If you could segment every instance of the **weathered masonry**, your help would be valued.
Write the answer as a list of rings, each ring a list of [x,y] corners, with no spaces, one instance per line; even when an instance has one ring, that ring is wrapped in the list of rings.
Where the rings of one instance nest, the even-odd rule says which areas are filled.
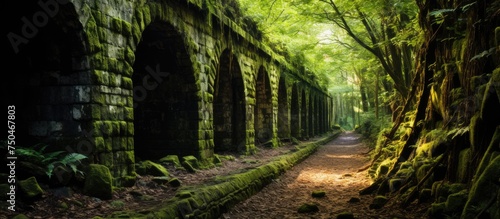
[[[302,139],[327,132],[330,128],[332,101],[328,93],[298,65],[291,63],[261,43],[223,14],[213,2],[208,0],[166,0],[162,1],[144,0],[139,1],[125,0],[88,1],[78,0],[41,0],[37,1],[9,1],[5,3],[12,16],[5,28],[4,40],[8,57],[3,69],[15,69],[7,73],[10,78],[2,81],[4,105],[16,105],[17,145],[30,145],[43,142],[55,147],[86,154],[93,162],[109,166],[117,186],[126,185],[135,175],[134,163],[139,159],[155,159],[172,154],[182,156],[193,155],[203,160],[211,159],[215,153],[231,151],[242,153],[252,153],[260,143],[276,148],[281,140],[293,137]]]

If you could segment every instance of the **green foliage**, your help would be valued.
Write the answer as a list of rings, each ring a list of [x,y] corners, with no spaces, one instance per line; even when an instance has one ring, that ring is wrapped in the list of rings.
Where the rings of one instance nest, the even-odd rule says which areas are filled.
[[[383,131],[386,130],[391,127],[391,124],[390,119],[388,116],[384,116],[378,119],[375,117],[374,112],[366,112],[361,115],[361,125],[355,130],[359,133],[362,134],[368,144],[368,146],[372,148],[376,146],[377,143],[381,136],[380,136]]]
[[[45,172],[48,177],[51,178],[53,174],[54,169],[58,167],[68,168],[72,170],[74,174],[78,174],[83,175],[84,173],[78,169],[80,164],[81,164],[82,160],[87,159],[87,156],[79,153],[68,153],[65,151],[58,151],[46,152],[48,145],[39,143],[41,144],[36,144],[30,147],[24,147],[18,146],[16,149],[16,153],[19,158],[32,164],[36,166],[45,167]]]

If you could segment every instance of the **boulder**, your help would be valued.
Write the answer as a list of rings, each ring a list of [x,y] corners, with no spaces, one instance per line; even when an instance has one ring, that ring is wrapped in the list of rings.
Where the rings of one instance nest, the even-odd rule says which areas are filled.
[[[97,164],[90,164],[86,172],[86,176],[84,184],[83,193],[89,196],[96,197],[102,199],[111,199],[113,190],[112,185],[112,177],[109,168],[103,165]]]

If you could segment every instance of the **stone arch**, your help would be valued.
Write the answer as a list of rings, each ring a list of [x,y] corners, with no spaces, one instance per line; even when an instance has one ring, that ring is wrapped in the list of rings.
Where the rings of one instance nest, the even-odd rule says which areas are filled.
[[[290,112],[289,114],[290,108],[288,102],[288,93],[286,84],[286,80],[284,76],[281,76],[279,80],[278,89],[278,137],[281,139],[289,139],[291,134],[290,127],[290,116],[289,118]]]
[[[273,121],[272,92],[268,73],[265,68],[261,66],[258,71],[255,83],[255,97],[256,103],[254,109],[254,115],[255,143],[256,145],[263,144],[267,142],[273,138],[273,131],[272,127]]]
[[[213,97],[213,116],[214,138],[214,152],[226,151],[239,152],[246,150],[246,112],[245,89],[244,82],[240,66],[237,58],[230,49],[226,49],[221,54],[216,76]]]
[[[291,107],[291,117],[290,121],[291,125],[291,133],[292,137],[299,138],[301,137],[300,122],[300,106],[298,86],[295,82],[292,86]]]
[[[195,81],[193,66],[182,35],[170,23],[159,21],[154,21],[147,26],[142,33],[141,40],[137,46],[135,53],[135,60],[133,67],[134,72],[132,76],[134,104],[134,147],[136,156],[145,159],[158,159],[169,154],[173,154],[182,156],[198,154],[198,138],[197,134],[198,126],[198,103],[197,94],[198,90]]]
[[[2,29],[7,30],[7,40],[3,51],[7,56],[3,63],[4,69],[13,69],[2,81],[2,106],[15,106],[15,126],[16,146],[23,146],[28,147],[40,143],[49,145],[45,151],[58,150],[64,150],[89,155],[94,152],[94,148],[88,140],[85,148],[77,148],[83,137],[81,131],[88,128],[89,120],[92,119],[90,62],[89,61],[88,41],[73,4],[69,3],[59,4],[58,9],[52,8],[42,11],[37,1],[8,1],[2,6],[9,9],[9,20]]]

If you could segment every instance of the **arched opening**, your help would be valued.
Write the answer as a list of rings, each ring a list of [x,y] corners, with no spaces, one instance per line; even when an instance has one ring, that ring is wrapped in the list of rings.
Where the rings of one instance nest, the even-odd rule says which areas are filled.
[[[308,114],[307,108],[308,110],[307,104],[305,91],[303,88],[301,98],[301,116],[300,120],[301,126],[300,124],[301,129],[301,133],[300,135],[302,139],[308,139],[308,135],[307,118],[307,112]]]
[[[82,124],[89,120],[88,115],[83,111],[88,112],[90,100],[90,70],[86,47],[86,40],[83,36],[83,29],[79,21],[78,16],[72,4],[60,5],[60,12],[49,15],[44,11],[40,11],[40,7],[36,2],[6,1],[4,7],[9,9],[9,20],[2,29],[8,33],[5,33],[3,52],[7,57],[3,62],[4,68],[10,70],[5,72],[1,83],[2,95],[2,109],[12,108],[15,116],[11,121],[15,123],[15,142],[17,147],[29,147],[39,144],[47,145],[46,152],[53,150],[64,150],[77,144],[83,128]],[[90,149],[84,153],[91,153]]]
[[[136,58],[133,66],[134,72],[132,77],[134,101],[134,146],[136,156],[140,159],[157,159],[170,154],[182,156],[198,154],[198,136],[196,135],[198,128],[197,88],[194,79],[194,72],[182,37],[170,24],[159,22],[152,22],[144,31],[135,53]]]
[[[280,78],[278,92],[278,137],[281,139],[289,139],[290,137],[290,128],[289,109],[287,90],[285,79],[282,75]]]
[[[13,146],[17,149],[26,148],[32,148],[41,154],[56,151],[63,151],[63,157],[66,153],[75,152],[88,156],[90,161],[91,155],[95,151],[90,142],[86,140],[85,148],[77,148],[78,144],[83,136],[82,130],[87,129],[90,118],[91,99],[90,70],[88,58],[87,43],[77,14],[72,4],[59,5],[59,12],[49,15],[47,11],[40,11],[40,5],[35,1],[5,1],[3,7],[9,10],[9,19],[2,28],[4,38],[2,46],[4,74],[1,81],[2,97],[2,109],[9,115],[4,117],[10,124],[4,126],[5,139],[15,141],[6,145]],[[20,161],[16,163],[16,178],[23,179],[36,175],[38,182],[48,182],[45,166],[46,160],[38,159],[26,159],[25,154]],[[67,176],[68,171],[53,171],[59,177]],[[0,172],[7,173],[5,164]],[[32,167],[39,165],[39,170]]]
[[[262,65],[258,72],[256,83],[256,95],[256,104],[254,109],[254,113],[255,143],[257,145],[263,144],[267,142],[272,139],[273,135],[272,122],[273,122],[272,101],[271,90],[269,78],[267,73]]]
[[[308,134],[310,138],[314,137],[315,133],[315,109],[314,98],[312,94],[310,92],[309,96],[309,100],[308,105],[309,112],[307,117],[308,119]]]
[[[291,117],[290,121],[291,125],[291,133],[292,137],[298,138],[302,137],[300,135],[300,115],[299,96],[297,86],[298,85],[294,83],[292,87],[291,107]]]
[[[230,50],[225,50],[220,57],[220,62],[215,82],[213,109],[214,143],[215,145],[214,152],[240,152],[246,150],[246,121],[245,96],[243,79],[238,61],[234,54],[232,54]]]

